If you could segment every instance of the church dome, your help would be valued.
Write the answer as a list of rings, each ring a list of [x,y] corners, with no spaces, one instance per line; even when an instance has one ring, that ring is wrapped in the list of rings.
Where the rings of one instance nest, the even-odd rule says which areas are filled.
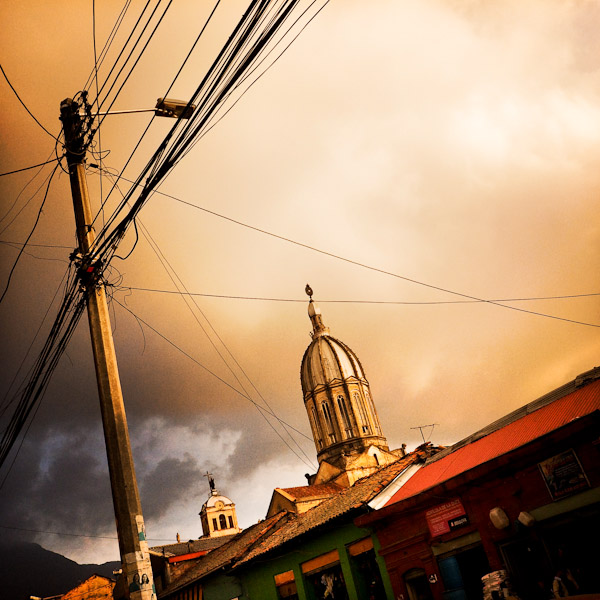
[[[324,462],[339,469],[344,469],[349,457],[362,455],[374,446],[388,452],[387,443],[383,435],[363,367],[356,354],[344,343],[330,335],[329,330],[325,325],[319,308],[312,299],[312,289],[307,284],[305,292],[310,296],[308,315],[313,326],[312,341],[303,355],[300,374],[305,407],[307,412],[320,466]]]
[[[326,334],[315,336],[305,353],[301,365],[301,383],[304,396],[319,387],[336,381],[344,381],[350,378],[365,379],[365,375],[361,364],[355,353],[344,343]]]
[[[210,507],[222,508],[224,506],[228,506],[234,503],[228,498],[222,495],[217,494],[215,495],[211,495],[208,500],[204,503],[203,507],[209,508]]]

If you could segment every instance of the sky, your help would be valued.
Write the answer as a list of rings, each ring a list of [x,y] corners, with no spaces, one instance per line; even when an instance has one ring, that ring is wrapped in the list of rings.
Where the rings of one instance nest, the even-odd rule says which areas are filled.
[[[362,360],[389,447],[414,447],[425,440],[448,445],[598,365],[600,238],[597,199],[600,189],[600,6],[597,2],[437,0],[330,1],[293,44],[177,166],[141,211],[138,224],[150,237],[129,233],[113,263],[109,274],[111,319],[143,510],[151,545],[201,536],[199,512],[210,491],[204,473],[212,472],[218,489],[234,501],[242,528],[264,518],[273,488],[303,485],[305,472],[315,473],[316,454],[302,400],[299,371],[311,330],[304,287],[309,282],[332,335],[349,345]],[[87,321],[83,318],[30,425],[0,472],[0,534],[36,542],[81,563],[118,560],[118,549]],[[59,104],[83,89],[94,64],[93,2],[3,1],[0,7],[0,60],[7,77],[36,119],[56,137],[60,133]],[[58,169],[29,245],[17,264],[0,309],[2,407],[12,399],[47,336],[75,238],[68,176]],[[173,4],[115,103],[114,109],[152,108],[176,73],[208,15],[210,4],[181,0]],[[53,165],[0,177],[0,283],[3,291],[21,246],[33,228]],[[23,168],[54,158],[55,142],[28,114],[4,79],[0,80],[0,173]],[[107,117],[91,162],[133,180],[172,125],[157,118],[129,166],[122,168],[151,117],[142,113]],[[229,0],[221,6],[169,95],[188,100],[240,17],[247,3]],[[105,42],[124,3],[110,0],[95,5],[97,53]],[[133,1],[98,78],[102,81],[144,3]],[[90,166],[87,179],[95,212],[112,183]],[[234,372],[257,404],[267,402],[286,428],[241,395]],[[193,307],[178,293],[164,265],[195,295]],[[106,218],[116,206],[116,191],[98,218]],[[466,302],[465,296],[501,303]]]

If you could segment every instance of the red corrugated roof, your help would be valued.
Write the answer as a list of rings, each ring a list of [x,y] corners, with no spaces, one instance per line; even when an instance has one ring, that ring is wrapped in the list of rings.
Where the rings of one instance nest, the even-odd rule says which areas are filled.
[[[507,424],[483,437],[460,447],[446,455],[424,466],[390,499],[386,507],[423,491],[528,443],[600,408],[600,379],[589,384]]]

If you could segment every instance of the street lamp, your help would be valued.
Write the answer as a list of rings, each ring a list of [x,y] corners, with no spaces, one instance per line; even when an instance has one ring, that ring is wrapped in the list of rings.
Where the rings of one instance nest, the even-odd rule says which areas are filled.
[[[135,113],[150,112],[154,112],[156,116],[163,117],[187,119],[191,117],[196,107],[197,106],[186,101],[169,98],[158,98],[156,106],[152,109],[143,109],[123,110],[103,112],[97,113],[96,116],[100,116]]]

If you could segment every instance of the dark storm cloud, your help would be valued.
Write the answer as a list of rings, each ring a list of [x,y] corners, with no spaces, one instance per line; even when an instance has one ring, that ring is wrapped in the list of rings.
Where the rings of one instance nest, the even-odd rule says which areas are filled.
[[[38,426],[23,444],[16,464],[6,482],[4,493],[0,495],[0,513],[2,517],[2,525],[45,531],[65,532],[83,535],[93,535],[103,533],[114,528],[114,517],[105,452],[101,440],[90,431],[82,428],[76,431],[41,431]],[[18,535],[29,538],[38,537],[32,533],[23,532]]]
[[[388,1],[330,3],[279,62],[177,168],[163,190],[187,201],[319,248],[419,280],[484,297],[539,296],[595,291],[589,276],[600,268],[597,211],[600,124],[599,9],[592,3],[497,3],[450,0],[399,3]],[[263,518],[273,486],[302,484],[308,467],[295,457],[252,406],[198,364],[239,387],[203,332],[215,328],[279,416],[309,434],[299,381],[299,363],[310,338],[305,304],[198,298],[210,324],[175,295],[129,291],[119,285],[174,290],[173,283],[142,236],[137,244],[133,231],[122,246],[133,255],[113,264],[110,293],[161,333],[157,334],[115,303],[111,314],[135,461],[148,530],[152,536],[199,535],[198,512],[208,492],[204,471],[214,471],[218,487],[231,494],[247,524]],[[449,444],[594,365],[598,354],[597,330],[481,305],[421,306],[330,304],[320,306],[333,334],[354,349],[365,366],[385,432],[392,446],[421,440],[412,426],[436,422],[433,440]],[[449,296],[313,253],[155,195],[140,216],[190,292],[298,299],[309,281],[319,299],[417,301],[449,300]],[[0,497],[1,519],[33,529],[115,534],[89,334],[85,317],[56,373]],[[93,63],[89,6],[77,2],[68,14],[39,1],[0,4],[5,33],[0,42],[11,79],[38,119],[57,133],[59,100],[78,92]],[[59,171],[31,242],[70,246],[35,250],[50,261],[24,255],[0,309],[2,393],[7,389],[59,285],[75,236],[67,176]],[[159,30],[163,35],[124,90],[120,108],[139,107],[174,73],[174,55],[196,36],[203,3],[181,2],[176,19]],[[55,144],[28,116],[5,84],[0,93],[8,117],[0,121],[1,171],[45,161]],[[103,124],[106,166],[118,172],[146,124],[140,116]],[[522,306],[584,321],[597,322],[597,301],[587,299]],[[1,236],[2,240],[25,241],[42,200],[37,196]],[[99,540],[51,538],[52,548],[92,558]],[[31,175],[0,178],[2,215]],[[108,33],[121,6],[110,0],[97,15],[98,40]],[[205,66],[199,60],[178,84],[183,98],[194,88]],[[18,251],[4,244],[0,248],[0,280],[4,282]],[[97,209],[100,200],[99,177],[90,170],[90,194]],[[147,147],[153,151],[169,126],[158,122]],[[25,373],[49,330],[46,322],[23,369]],[[50,29],[67,27],[72,19],[71,38],[48,35]],[[314,462],[315,444],[294,434]],[[125,176],[138,173],[142,159]]]
[[[162,460],[144,477],[141,487],[140,494],[145,500],[143,504],[144,516],[146,520],[157,519],[165,515],[171,507],[182,499],[198,493],[198,489],[202,483],[203,469],[193,457],[186,455],[182,459],[174,458],[166,458]]]

